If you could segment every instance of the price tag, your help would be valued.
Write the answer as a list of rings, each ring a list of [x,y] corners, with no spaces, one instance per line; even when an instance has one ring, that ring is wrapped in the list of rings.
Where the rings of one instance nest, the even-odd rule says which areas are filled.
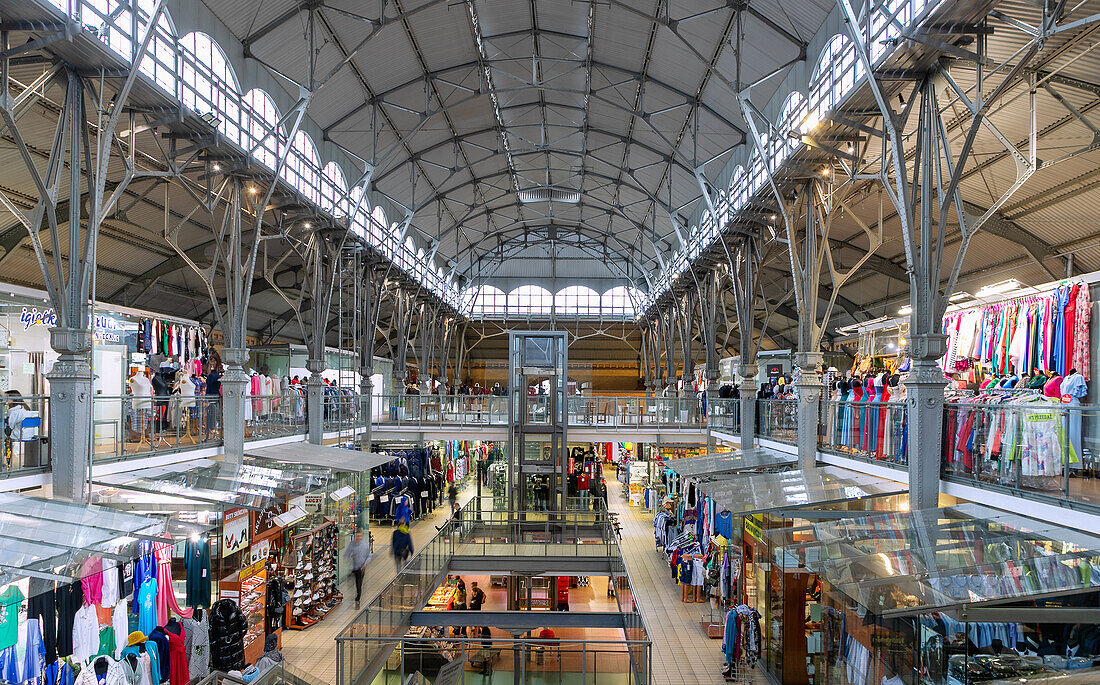
[[[380,495],[379,499],[381,503],[388,503],[390,499],[390,495]]]
[[[421,491],[420,496],[423,498],[427,498],[429,495],[429,491],[425,490]]]

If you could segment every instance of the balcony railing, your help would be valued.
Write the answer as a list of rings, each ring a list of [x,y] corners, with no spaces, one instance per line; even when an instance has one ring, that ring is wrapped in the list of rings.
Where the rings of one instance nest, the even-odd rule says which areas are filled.
[[[26,474],[40,471],[50,466],[50,450],[47,431],[49,423],[49,398],[45,396],[20,396],[0,395],[0,425],[3,437],[3,452],[0,456],[0,471],[5,476]]]
[[[710,409],[703,398],[614,396],[600,397],[567,397],[567,424],[574,427],[702,428],[706,428],[709,419],[715,427],[736,431],[739,427],[737,400],[712,399]],[[396,427],[494,426],[506,427],[509,421],[509,397],[489,395],[384,395],[374,397],[372,413],[375,425]],[[550,410],[549,397],[544,395],[527,396],[524,406],[530,422],[544,422]],[[360,401],[353,399],[348,404],[357,407]]]
[[[794,399],[758,399],[757,404],[758,437],[788,444],[795,444],[797,436],[797,421],[798,401]]]
[[[1001,488],[1021,494],[1046,496],[1056,500],[1100,506],[1100,488],[1092,476],[1096,465],[1093,460],[1094,442],[1100,428],[1100,409],[1040,401],[1033,404],[948,403],[945,414],[942,465],[942,474],[946,479],[987,487]]]
[[[92,406],[94,460],[110,460],[158,452],[177,451],[221,444],[221,397],[171,395],[142,397],[95,395]]]
[[[306,434],[307,427],[306,396],[291,391],[283,395],[271,395],[251,396],[246,407],[246,439],[258,440]]]
[[[827,401],[822,403],[818,435],[819,450],[848,457],[900,466],[907,466],[907,405],[899,402],[845,402]]]

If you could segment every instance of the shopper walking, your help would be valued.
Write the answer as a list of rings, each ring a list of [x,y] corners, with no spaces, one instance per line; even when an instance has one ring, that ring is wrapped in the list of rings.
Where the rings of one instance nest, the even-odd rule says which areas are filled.
[[[392,534],[391,547],[394,558],[397,572],[399,573],[405,562],[413,555],[413,546],[407,523],[397,526]]]
[[[452,512],[457,505],[457,490],[454,484],[452,482],[448,488],[448,496],[450,503]]]
[[[364,538],[363,529],[357,529],[345,553],[345,555],[349,562],[354,580],[356,592],[355,599],[355,608],[359,609],[361,600],[362,584],[366,564],[370,561],[372,556],[369,544]]]

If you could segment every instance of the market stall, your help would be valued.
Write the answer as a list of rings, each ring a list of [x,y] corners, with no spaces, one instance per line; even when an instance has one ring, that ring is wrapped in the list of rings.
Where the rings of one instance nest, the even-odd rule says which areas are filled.
[[[159,651],[159,644],[182,643],[185,631],[206,631],[210,624],[203,611],[178,607],[171,565],[173,550],[204,534],[204,529],[160,516],[143,516],[91,505],[6,493],[0,497],[0,650],[19,657],[5,659],[2,674],[4,682],[71,682],[88,668],[99,674],[128,672],[148,681],[151,665],[147,654]],[[208,654],[182,650],[172,674],[183,681],[205,677],[211,666]]]
[[[823,655],[815,682],[851,685],[885,682],[966,685],[1000,679],[1027,680],[1070,674],[1086,674],[1098,664],[1097,619],[1100,614],[1100,536],[980,505],[966,504],[939,509],[889,515],[868,515],[775,531],[773,542],[783,548],[782,558],[790,565],[806,567],[821,579],[820,641]]]
[[[308,466],[281,469],[249,464],[231,464],[202,459],[132,473],[101,477],[93,481],[93,502],[131,511],[174,511],[179,519],[199,522],[212,527],[213,535],[194,541],[195,555],[187,555],[180,566],[188,579],[188,606],[209,603],[210,596],[237,601],[249,622],[245,638],[246,658],[262,654],[265,637],[273,635],[279,640],[283,628],[311,626],[340,602],[335,554],[326,555],[327,566],[308,576],[306,551],[315,549],[311,539],[302,538],[302,533],[327,524],[336,529],[336,521],[324,512],[330,511],[335,474],[330,468]],[[192,569],[194,563],[204,563],[204,569]],[[333,551],[338,533],[331,533]]]
[[[659,512],[654,524],[657,542],[681,585],[683,601],[709,602],[700,622],[710,635],[723,637],[728,677],[750,670],[758,661],[783,685],[804,685],[820,656],[809,650],[815,645],[807,639],[807,616],[816,602],[818,579],[805,569],[783,565],[766,532],[846,511],[877,510],[893,511],[907,508],[907,488],[903,484],[834,467],[828,466],[792,471],[727,475],[704,482],[689,481],[681,500]]]

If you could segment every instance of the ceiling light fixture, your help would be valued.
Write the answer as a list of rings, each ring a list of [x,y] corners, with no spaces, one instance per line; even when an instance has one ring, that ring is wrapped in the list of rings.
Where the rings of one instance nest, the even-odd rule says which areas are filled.
[[[1015,278],[1012,278],[998,283],[985,286],[978,290],[977,297],[989,297],[999,295],[1003,295],[1021,289],[1025,287],[1023,283]]]

